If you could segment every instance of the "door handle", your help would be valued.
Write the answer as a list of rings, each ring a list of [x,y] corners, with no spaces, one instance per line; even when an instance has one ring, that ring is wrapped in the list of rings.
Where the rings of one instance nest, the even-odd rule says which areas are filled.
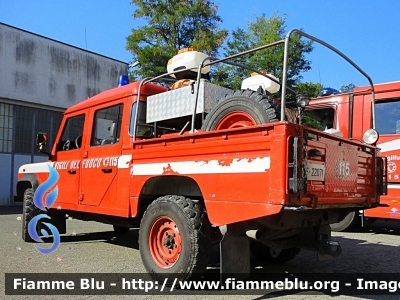
[[[72,169],[71,169],[67,171],[69,172],[67,173],[72,174],[76,174],[76,170]]]
[[[112,168],[104,168],[103,167],[102,172],[107,173],[111,173],[112,172]]]

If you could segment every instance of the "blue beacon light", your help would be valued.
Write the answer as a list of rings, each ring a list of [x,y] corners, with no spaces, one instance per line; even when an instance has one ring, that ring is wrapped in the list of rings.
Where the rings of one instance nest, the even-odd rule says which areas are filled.
[[[120,75],[117,82],[118,87],[123,86],[129,84],[129,80],[128,75],[122,74],[124,75]]]

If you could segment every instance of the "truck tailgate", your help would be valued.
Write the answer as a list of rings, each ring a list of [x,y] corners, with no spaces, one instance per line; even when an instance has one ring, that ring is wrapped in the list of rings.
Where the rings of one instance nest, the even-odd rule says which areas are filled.
[[[296,193],[300,195],[302,205],[309,205],[316,206],[338,204],[342,206],[353,205],[358,202],[362,206],[372,204],[370,203],[379,201],[374,197],[376,190],[376,158],[377,154],[375,148],[369,146],[346,140],[320,132],[304,131],[304,138],[293,138],[293,151],[289,151],[289,167],[292,166],[298,169],[290,173],[293,179],[289,178],[289,192]],[[293,183],[297,181],[297,186]],[[294,157],[291,157],[291,152]],[[295,153],[297,147],[297,153]]]

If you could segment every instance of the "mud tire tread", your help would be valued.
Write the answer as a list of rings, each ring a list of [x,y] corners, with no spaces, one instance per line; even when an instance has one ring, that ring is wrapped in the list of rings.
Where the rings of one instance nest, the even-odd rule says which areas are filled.
[[[163,279],[163,273],[167,274],[175,273],[181,281],[196,278],[205,272],[209,261],[211,245],[210,234],[210,225],[204,208],[200,206],[197,202],[183,196],[173,195],[166,195],[158,198],[149,205],[144,214],[141,222],[139,234],[139,247],[143,263],[150,274],[157,279]],[[157,216],[168,216],[178,224],[177,214],[180,215],[181,226],[178,227],[181,233],[182,241],[186,240],[189,245],[189,249],[183,250],[178,260],[172,268],[164,270],[158,267],[154,262],[149,249],[149,231]]]

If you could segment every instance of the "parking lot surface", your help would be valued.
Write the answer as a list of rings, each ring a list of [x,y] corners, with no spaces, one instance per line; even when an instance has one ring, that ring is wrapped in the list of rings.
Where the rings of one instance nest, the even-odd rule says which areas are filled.
[[[0,208],[0,298],[21,299],[38,299],[37,296],[5,296],[5,273],[145,273],[145,269],[141,261],[138,243],[138,229],[131,229],[127,235],[116,235],[110,225],[93,222],[87,222],[71,219],[67,221],[67,234],[62,235],[60,247],[52,254],[44,255],[35,250],[34,243],[26,243],[22,241],[21,236],[22,215],[21,208]],[[341,243],[343,250],[341,256],[328,261],[317,261],[317,255],[313,252],[303,251],[293,260],[283,265],[269,265],[253,262],[254,272],[301,273],[321,273],[348,274],[371,273],[375,274],[384,273],[399,273],[400,267],[400,223],[392,222],[377,221],[369,228],[359,232],[333,233],[333,239]],[[141,299],[204,299],[206,295],[208,299],[259,299],[280,297],[280,299],[289,299],[332,298],[320,292],[316,292],[314,296],[304,293],[294,293],[290,291],[274,291],[266,294],[254,295],[234,295],[213,295],[209,292],[201,292],[197,295],[184,296],[168,295],[153,295],[135,296]],[[68,299],[132,299],[132,295],[115,296],[111,295],[81,295],[51,296],[40,296],[41,299],[53,299],[57,298]],[[215,273],[218,272],[218,252],[215,247],[210,267],[205,276],[215,277]],[[376,299],[377,296],[337,296],[341,299]],[[400,296],[379,296],[382,299],[400,299]]]

